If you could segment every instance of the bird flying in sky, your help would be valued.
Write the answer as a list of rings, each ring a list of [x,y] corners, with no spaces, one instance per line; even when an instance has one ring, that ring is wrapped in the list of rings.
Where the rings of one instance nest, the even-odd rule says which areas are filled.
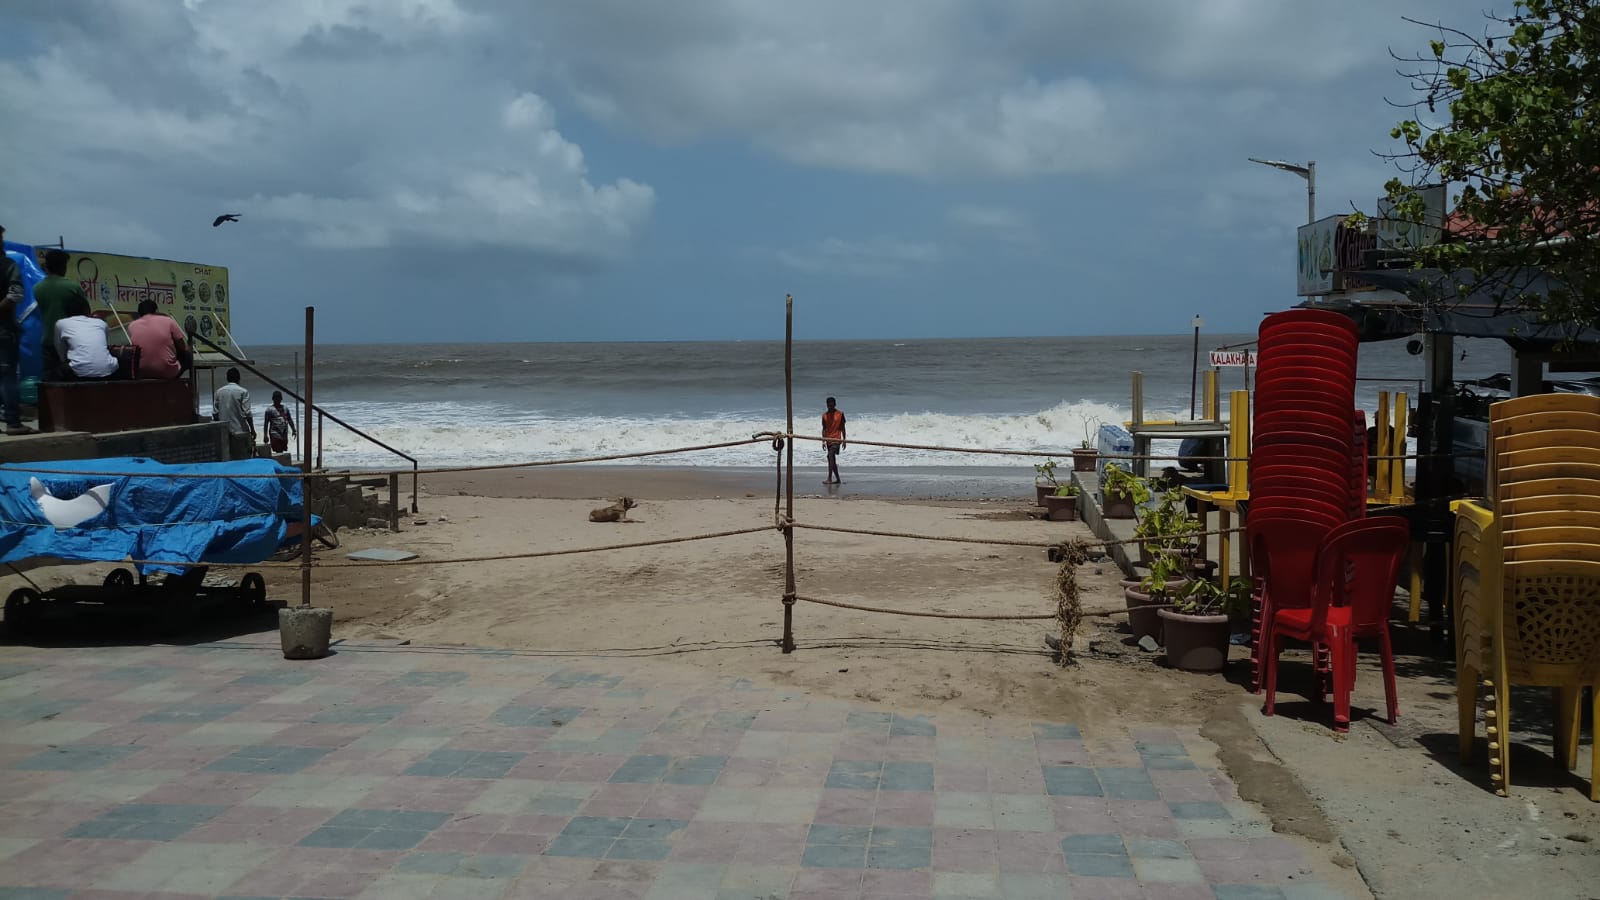
[[[226,214],[217,216],[212,224],[216,228],[225,222],[238,222],[240,218],[241,214]]]

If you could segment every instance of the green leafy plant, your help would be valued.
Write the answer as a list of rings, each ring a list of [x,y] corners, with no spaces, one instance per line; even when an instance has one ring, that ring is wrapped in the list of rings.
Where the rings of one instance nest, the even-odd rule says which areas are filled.
[[[1188,615],[1226,615],[1231,619],[1237,619],[1249,614],[1251,599],[1251,584],[1247,579],[1237,578],[1226,588],[1206,579],[1195,579],[1173,592],[1171,599],[1173,610]]]
[[[1424,51],[1402,57],[1400,74],[1418,91],[1407,116],[1389,135],[1402,146],[1388,155],[1402,175],[1386,184],[1389,220],[1407,228],[1424,225],[1444,232],[1440,241],[1405,249],[1416,266],[1445,272],[1438,286],[1448,288],[1461,280],[1449,273],[1462,273],[1499,306],[1528,308],[1565,331],[1600,325],[1600,168],[1597,164],[1593,88],[1600,59],[1600,21],[1594,0],[1516,0],[1509,14],[1486,13],[1486,28],[1416,22],[1437,34]],[[1436,201],[1431,208],[1424,195],[1445,184],[1454,202],[1454,214],[1441,223]],[[1526,273],[1537,269],[1554,276],[1555,287],[1541,292]]]
[[[1081,491],[1078,485],[1070,483],[1063,485],[1058,485],[1054,492],[1054,496],[1063,497],[1075,497],[1079,495]]]
[[[1186,501],[1180,489],[1170,489],[1164,492],[1156,505],[1140,511],[1134,537],[1146,539],[1144,543],[1152,552],[1167,551],[1181,551],[1193,536],[1203,530],[1202,523],[1188,513]]]
[[[1034,465],[1036,472],[1036,483],[1046,485],[1054,486],[1058,484],[1055,474],[1057,463],[1054,459],[1048,459],[1043,463]]]
[[[1151,499],[1152,494],[1147,484],[1115,463],[1107,463],[1102,477],[1102,490],[1107,500],[1129,500],[1136,506],[1144,504]]]
[[[1184,578],[1183,561],[1167,555],[1162,555],[1155,558],[1150,565],[1148,574],[1141,581],[1142,590],[1153,598],[1171,599],[1172,595],[1183,588],[1177,588],[1170,591],[1168,586]]]

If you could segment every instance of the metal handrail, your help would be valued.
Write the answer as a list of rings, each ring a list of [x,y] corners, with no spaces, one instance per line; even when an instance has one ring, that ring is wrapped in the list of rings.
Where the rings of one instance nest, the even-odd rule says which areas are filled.
[[[221,346],[198,334],[190,333],[190,340],[200,342],[306,406],[307,410],[316,412],[320,421],[325,417],[361,438],[410,462],[413,468],[411,507],[411,512],[418,513],[418,477],[419,461],[414,457],[370,435],[320,407],[306,402],[300,394],[267,375],[249,363],[232,354]],[[320,462],[321,431],[318,436]],[[309,421],[301,423],[309,428]]]

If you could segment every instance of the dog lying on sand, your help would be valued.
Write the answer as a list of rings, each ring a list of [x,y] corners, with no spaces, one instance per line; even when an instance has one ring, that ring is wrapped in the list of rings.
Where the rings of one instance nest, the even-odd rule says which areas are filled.
[[[628,521],[627,512],[638,505],[632,498],[622,497],[612,505],[592,510],[589,515],[589,522],[604,523]]]

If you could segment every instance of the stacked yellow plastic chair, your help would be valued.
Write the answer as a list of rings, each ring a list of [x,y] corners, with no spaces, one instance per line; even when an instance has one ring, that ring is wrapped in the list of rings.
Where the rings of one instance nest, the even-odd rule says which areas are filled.
[[[1497,795],[1507,795],[1510,783],[1509,689],[1515,684],[1553,688],[1556,708],[1555,755],[1567,769],[1576,763],[1583,688],[1592,690],[1595,718],[1600,722],[1600,398],[1571,394],[1549,394],[1494,403],[1490,411],[1487,501],[1457,501],[1452,589],[1457,641],[1457,687],[1461,758],[1469,760],[1475,736],[1478,679],[1487,690],[1485,715],[1492,778]],[[1600,752],[1594,753],[1589,798],[1600,802]]]

